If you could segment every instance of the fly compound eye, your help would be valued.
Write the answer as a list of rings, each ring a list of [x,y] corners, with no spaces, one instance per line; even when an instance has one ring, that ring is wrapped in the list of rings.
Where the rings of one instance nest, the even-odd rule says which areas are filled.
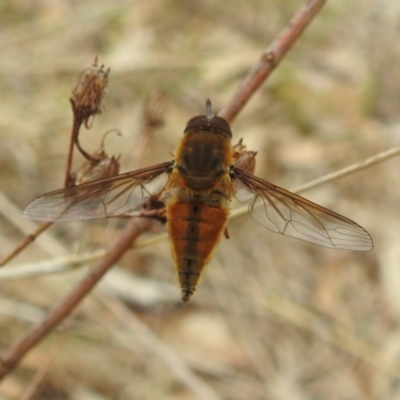
[[[216,116],[213,116],[209,121],[209,125],[211,130],[216,131],[225,135],[232,138],[232,134],[230,126],[228,122],[224,119],[220,117]]]
[[[185,133],[189,131],[204,130],[209,130],[210,128],[210,120],[205,116],[198,116],[189,120],[184,131]]]
[[[206,131],[213,131],[221,134],[230,138],[232,137],[232,134],[229,123],[221,117],[215,116],[210,119],[206,116],[198,116],[193,118],[188,122],[184,132],[186,133],[190,131],[197,131],[201,130]]]

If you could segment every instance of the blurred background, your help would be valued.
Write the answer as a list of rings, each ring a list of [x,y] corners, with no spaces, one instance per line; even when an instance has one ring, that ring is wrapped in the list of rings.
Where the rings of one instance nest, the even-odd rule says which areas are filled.
[[[140,240],[148,245],[129,252],[61,328],[37,346],[1,384],[0,398],[19,399],[31,384],[32,390],[24,399],[83,400],[124,399],[330,399],[400,399],[400,299],[399,158],[395,158],[302,195],[354,220],[368,230],[376,243],[373,251],[365,253],[330,250],[270,233],[246,216],[229,221],[230,240],[223,238],[190,303],[183,305],[165,234],[162,224]],[[118,127],[123,136],[110,134],[105,141],[107,153],[121,156],[121,172],[170,160],[188,119],[204,112],[205,99],[211,98],[215,113],[228,102],[241,80],[303,2],[275,0],[226,1],[194,0],[37,1],[7,0],[0,4],[0,76],[1,98],[0,127],[0,257],[5,256],[32,227],[19,213],[33,197],[62,187],[71,124],[70,93],[82,68],[91,64],[95,56],[111,70],[103,114],[95,118],[92,128],[81,132],[81,142],[86,151],[95,152],[105,131]],[[289,189],[400,144],[400,56],[399,37],[400,3],[395,0],[330,1],[270,78],[232,124],[235,142],[242,138],[248,149],[258,151],[256,175]],[[74,264],[69,271],[44,273],[41,262],[47,261],[51,268],[62,255],[67,259],[100,250],[116,240],[126,221],[107,220],[57,224],[7,266],[8,272],[30,270],[36,274],[0,276],[0,351],[4,351],[33,324],[41,320],[49,308],[87,274],[91,263]],[[158,122],[149,129],[144,116],[151,110]],[[84,160],[75,157],[75,170]]]

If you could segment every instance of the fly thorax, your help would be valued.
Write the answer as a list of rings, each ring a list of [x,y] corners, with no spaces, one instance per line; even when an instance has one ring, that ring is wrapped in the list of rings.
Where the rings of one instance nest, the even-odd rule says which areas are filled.
[[[214,132],[206,131],[194,131],[186,134],[185,138],[182,142],[177,160],[177,168],[182,178],[188,187],[197,190],[206,190],[216,185],[219,181],[227,172],[227,159],[230,155],[230,145],[227,140]]]

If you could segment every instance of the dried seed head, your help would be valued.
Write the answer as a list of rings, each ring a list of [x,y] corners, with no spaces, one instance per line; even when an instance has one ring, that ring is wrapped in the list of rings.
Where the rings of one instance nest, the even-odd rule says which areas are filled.
[[[242,138],[236,145],[232,146],[233,152],[233,163],[235,167],[242,169],[249,173],[254,174],[256,162],[255,155],[256,157],[257,152],[252,151],[248,151],[243,143]]]
[[[100,146],[96,152],[89,157],[91,158],[86,157],[87,159],[79,169],[74,175],[74,184],[77,185],[88,182],[113,176],[118,174],[119,172],[120,163],[119,162],[120,156],[116,157],[113,156],[110,158],[105,151],[104,146],[104,140],[108,134],[112,132],[116,132],[120,137],[121,133],[117,130],[110,130],[105,133]]]
[[[92,65],[83,70],[75,87],[72,92],[71,103],[72,101],[74,115],[78,120],[83,121],[86,127],[90,128],[90,118],[102,111],[101,106],[102,101],[108,81],[108,77],[110,69],[105,70],[103,65],[99,66],[97,63],[97,56]]]
[[[119,170],[119,157],[115,158],[113,155],[110,159],[106,156],[101,160],[97,161],[93,161],[87,160],[84,163],[76,173],[74,177],[74,184],[79,185],[88,182],[113,176],[118,174]]]

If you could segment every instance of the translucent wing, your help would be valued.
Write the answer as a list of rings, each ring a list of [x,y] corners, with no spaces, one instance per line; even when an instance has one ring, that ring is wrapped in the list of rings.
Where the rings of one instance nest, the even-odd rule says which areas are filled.
[[[139,208],[151,197],[160,193],[168,181],[168,173],[172,163],[166,162],[155,166],[110,177],[59,190],[42,195],[31,202],[22,213],[29,219],[45,221],[67,221],[124,216]]]
[[[249,211],[253,219],[271,231],[330,248],[363,251],[371,250],[373,246],[372,238],[363,228],[351,220],[288,191],[278,187],[238,168],[234,168],[235,175],[234,186],[238,200],[243,202],[250,201]]]

